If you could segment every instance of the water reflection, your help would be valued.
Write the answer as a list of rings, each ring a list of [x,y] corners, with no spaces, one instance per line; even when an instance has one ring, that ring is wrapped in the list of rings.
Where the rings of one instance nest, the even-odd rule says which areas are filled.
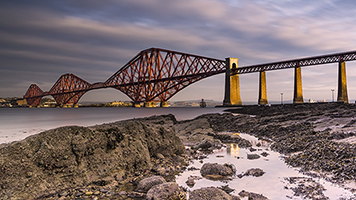
[[[227,154],[231,155],[232,156],[239,156],[240,152],[240,149],[238,145],[236,144],[231,143],[230,145],[227,145]]]

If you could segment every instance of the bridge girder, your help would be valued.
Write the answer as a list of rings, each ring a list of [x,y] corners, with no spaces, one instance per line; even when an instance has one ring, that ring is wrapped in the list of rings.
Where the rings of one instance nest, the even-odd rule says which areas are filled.
[[[131,98],[135,102],[148,102],[156,100],[163,101],[167,101],[178,92],[193,83],[202,79],[225,71],[225,61],[201,56],[156,48],[153,48],[142,51],[105,82],[106,87],[113,87],[121,91]]]

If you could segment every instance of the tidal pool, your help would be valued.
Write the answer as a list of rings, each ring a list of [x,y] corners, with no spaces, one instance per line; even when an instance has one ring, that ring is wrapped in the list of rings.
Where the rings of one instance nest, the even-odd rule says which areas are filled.
[[[298,168],[288,167],[282,159],[280,154],[269,149],[269,143],[264,141],[260,141],[256,138],[247,134],[240,134],[241,137],[250,141],[256,151],[251,152],[249,149],[240,148],[235,144],[226,144],[226,147],[209,154],[207,158],[202,160],[194,160],[188,168],[193,167],[200,169],[204,163],[218,163],[222,164],[227,163],[235,165],[237,170],[236,175],[241,174],[252,168],[261,168],[265,173],[262,177],[245,176],[241,178],[235,177],[229,181],[214,181],[203,178],[195,181],[195,185],[191,188],[185,183],[190,176],[201,176],[200,171],[198,170],[186,171],[178,176],[176,178],[177,183],[190,191],[204,187],[214,187],[227,186],[235,190],[231,194],[238,196],[238,193],[243,190],[256,193],[261,194],[270,199],[303,199],[303,197],[293,196],[294,193],[291,188],[296,186],[291,184],[285,179],[289,177],[312,177],[300,173]],[[330,199],[352,199],[356,197],[348,190],[319,178],[313,178],[314,181],[321,184],[325,189],[322,193]],[[260,159],[251,160],[247,159],[247,154],[256,154],[260,155]],[[265,157],[261,155],[264,152],[270,154]]]

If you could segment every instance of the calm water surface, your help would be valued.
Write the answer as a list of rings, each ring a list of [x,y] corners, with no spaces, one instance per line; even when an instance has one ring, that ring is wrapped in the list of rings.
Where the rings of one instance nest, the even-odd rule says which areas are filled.
[[[204,163],[229,163],[235,165],[237,170],[236,174],[241,174],[252,168],[261,168],[265,173],[262,177],[245,176],[241,178],[234,177],[231,181],[214,181],[203,178],[195,181],[197,183],[190,189],[185,182],[186,182],[189,176],[197,176],[201,177],[200,170],[188,171],[188,170],[176,177],[177,183],[191,191],[204,187],[220,187],[226,185],[235,190],[232,194],[236,195],[243,190],[260,194],[262,194],[272,200],[280,200],[289,199],[298,200],[304,198],[298,197],[293,197],[293,193],[291,189],[285,189],[290,186],[285,178],[290,177],[309,177],[298,172],[300,171],[296,168],[288,167],[281,158],[281,154],[269,150],[269,144],[263,141],[261,147],[257,147],[258,139],[252,136],[245,134],[240,134],[241,137],[249,140],[257,151],[251,152],[248,149],[240,148],[235,144],[228,144],[226,148],[216,151],[208,156],[208,158],[202,160],[203,164],[196,160],[188,167],[194,167],[200,169]],[[342,199],[354,199],[356,198],[351,192],[331,183],[319,178],[314,178],[312,179],[321,184],[326,190],[322,192],[331,200]],[[247,154],[260,154],[265,151],[269,154],[266,158],[262,156],[258,159],[254,160],[247,160]]]
[[[211,113],[221,113],[226,108],[215,108],[211,107],[205,108],[194,107],[170,108],[143,108],[121,107],[91,107],[87,108],[0,108],[0,144],[24,139],[28,136],[47,130],[63,126],[75,125],[84,126],[88,126],[105,123],[118,121],[128,119],[146,117],[154,115],[171,114],[175,115],[177,120],[181,120],[192,119],[202,114]]]

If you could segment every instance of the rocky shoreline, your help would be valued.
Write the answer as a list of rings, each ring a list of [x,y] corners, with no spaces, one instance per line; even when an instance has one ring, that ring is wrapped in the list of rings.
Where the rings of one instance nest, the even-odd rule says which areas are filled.
[[[244,106],[229,110],[230,113],[202,115],[192,120],[177,121],[173,115],[157,116],[123,121],[89,127],[64,127],[47,131],[10,144],[0,145],[0,193],[1,199],[186,199],[186,193],[192,199],[223,199],[239,199],[245,197],[252,199],[267,199],[263,195],[241,190],[238,196],[229,195],[228,188],[204,188],[190,192],[175,183],[175,176],[186,169],[192,159],[201,159],[214,150],[223,147],[225,143],[234,143],[247,149],[251,144],[232,132],[247,133],[272,143],[271,148],[285,155],[285,162],[294,167],[299,167],[304,172],[341,185],[355,179],[356,136],[355,132],[356,120],[356,106],[352,104],[343,104],[331,103],[326,104],[277,105],[273,106]],[[310,180],[291,176],[287,181],[295,195],[308,199],[327,199],[322,193],[322,188]],[[206,178],[224,179],[236,175],[232,166],[210,164],[201,169],[202,176]],[[259,169],[253,169],[240,176],[261,176],[264,172]],[[314,195],[298,184],[309,182],[305,186],[313,186]],[[192,184],[201,177],[191,177],[188,181]]]

